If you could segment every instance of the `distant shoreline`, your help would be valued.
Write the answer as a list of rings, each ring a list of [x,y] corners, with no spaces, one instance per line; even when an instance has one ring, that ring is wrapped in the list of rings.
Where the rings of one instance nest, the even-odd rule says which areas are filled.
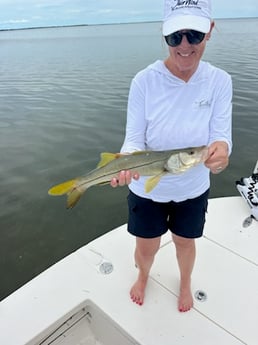
[[[133,22],[123,22],[115,23],[89,24],[80,24],[62,25],[42,26],[33,27],[17,28],[10,28],[0,29],[0,33],[2,31],[15,31],[26,30],[45,29],[60,28],[79,27],[95,26],[114,25],[122,25],[151,23],[157,23],[162,22],[159,20],[153,20],[153,21]],[[258,17],[237,17],[235,18],[215,18],[215,20],[230,20],[249,19],[257,19]]]
[[[115,25],[132,24],[151,23],[157,23],[161,21],[145,21],[143,22],[129,22],[111,23],[93,24],[81,24],[65,25],[61,25],[43,26],[34,27],[18,28],[12,28],[0,29],[0,31],[9,31],[26,30],[43,29],[60,28],[79,27],[96,26]]]

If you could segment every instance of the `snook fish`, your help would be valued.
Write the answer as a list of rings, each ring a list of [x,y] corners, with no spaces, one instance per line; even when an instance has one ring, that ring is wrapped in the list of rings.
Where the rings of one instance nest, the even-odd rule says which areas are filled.
[[[67,208],[73,208],[85,191],[90,187],[94,185],[101,185],[109,183],[113,177],[117,177],[119,172],[122,170],[129,170],[133,173],[137,172],[143,176],[150,176],[150,178],[146,180],[145,189],[146,193],[150,192],[157,185],[161,178],[163,176],[167,174],[179,174],[184,172],[194,166],[206,160],[208,155],[208,150],[206,146],[175,150],[159,151],[138,151],[131,154],[124,154],[102,153],[100,162],[96,168],[85,175],[65,182],[52,187],[48,192],[49,195],[58,196],[67,194]]]

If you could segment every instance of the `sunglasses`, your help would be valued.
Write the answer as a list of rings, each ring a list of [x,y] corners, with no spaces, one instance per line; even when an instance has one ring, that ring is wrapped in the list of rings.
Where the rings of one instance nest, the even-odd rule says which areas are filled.
[[[188,30],[186,31],[178,31],[171,34],[167,36],[165,36],[165,39],[168,45],[172,47],[175,47],[180,45],[184,36],[186,36],[187,39],[190,45],[191,44],[197,45],[202,42],[205,36],[205,33],[193,30]]]

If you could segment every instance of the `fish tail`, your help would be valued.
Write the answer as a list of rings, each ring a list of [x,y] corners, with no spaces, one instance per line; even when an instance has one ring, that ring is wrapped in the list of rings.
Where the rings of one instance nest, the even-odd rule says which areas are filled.
[[[69,209],[73,208],[77,203],[80,199],[83,193],[84,192],[82,192],[78,189],[74,188],[76,189],[74,189],[69,193],[68,194],[66,208]]]
[[[50,190],[49,188],[48,194],[54,196],[60,196],[66,194],[67,194],[67,208],[73,208],[82,196],[83,192],[77,185],[78,180],[77,179],[73,179],[60,184],[53,186]]]
[[[48,190],[48,194],[54,196],[59,196],[70,193],[75,187],[76,185],[76,179],[73,179],[54,186],[50,189]]]

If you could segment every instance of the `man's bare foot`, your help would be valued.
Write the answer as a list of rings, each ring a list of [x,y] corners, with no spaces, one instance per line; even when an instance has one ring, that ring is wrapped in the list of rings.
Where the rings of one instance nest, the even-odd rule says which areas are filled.
[[[144,301],[145,290],[147,283],[147,279],[141,279],[140,276],[132,287],[130,291],[130,296],[133,302],[134,302],[139,305],[142,305]]]
[[[178,300],[178,310],[181,312],[186,312],[190,310],[193,306],[193,299],[192,294],[190,289],[181,289],[180,294]]]

